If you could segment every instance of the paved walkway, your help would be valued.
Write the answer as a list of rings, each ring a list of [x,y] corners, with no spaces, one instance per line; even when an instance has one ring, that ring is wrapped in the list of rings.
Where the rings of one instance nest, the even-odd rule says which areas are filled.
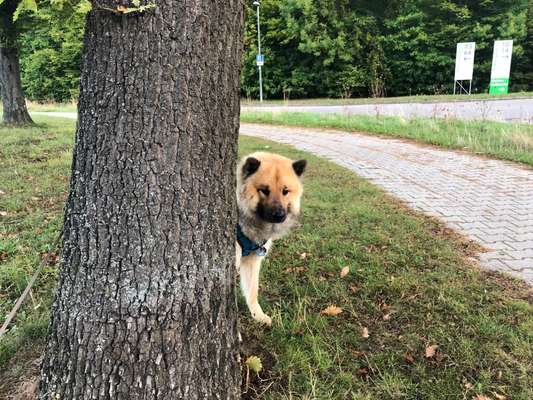
[[[533,284],[533,170],[512,163],[489,159],[418,145],[395,139],[386,139],[359,134],[353,134],[331,131],[249,124],[241,124],[241,134],[260,137],[291,145],[329,159],[352,170],[418,210],[441,219],[450,227],[464,234],[492,251],[480,255],[481,265],[487,268],[508,273]]]
[[[421,117],[429,117],[456,118],[470,120],[489,120],[507,122],[533,123],[533,99],[508,99],[465,101],[407,103],[344,105],[316,105],[294,106],[276,106],[242,107],[246,110],[283,112],[284,111],[296,111],[318,113],[335,113],[365,115],[377,115],[398,116],[406,118]]]

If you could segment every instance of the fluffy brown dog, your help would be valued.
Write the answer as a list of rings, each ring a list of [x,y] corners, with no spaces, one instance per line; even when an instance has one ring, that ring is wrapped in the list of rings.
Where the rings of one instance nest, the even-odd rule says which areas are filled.
[[[303,187],[300,178],[306,168],[306,160],[294,161],[279,155],[263,152],[257,152],[243,158],[237,168],[237,200],[239,212],[239,223],[237,229],[237,265],[240,273],[242,290],[253,318],[260,323],[271,325],[271,318],[263,312],[258,302],[259,274],[261,263],[272,245],[273,240],[277,239],[288,233],[290,229],[297,225],[300,213],[300,202],[303,191]]]

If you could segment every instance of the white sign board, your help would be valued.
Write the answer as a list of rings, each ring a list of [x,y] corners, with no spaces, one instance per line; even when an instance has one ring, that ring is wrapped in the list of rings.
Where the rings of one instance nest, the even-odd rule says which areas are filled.
[[[510,74],[513,44],[513,40],[496,40],[494,44],[493,56],[491,74],[491,80],[497,78],[509,78]]]
[[[467,42],[465,43],[458,43],[456,53],[455,76],[455,81],[462,80],[472,80],[473,76],[474,57],[475,51],[475,42]]]

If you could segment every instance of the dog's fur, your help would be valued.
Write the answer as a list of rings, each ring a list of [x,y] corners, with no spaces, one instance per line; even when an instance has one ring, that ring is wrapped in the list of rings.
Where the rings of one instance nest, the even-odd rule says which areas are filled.
[[[239,214],[239,223],[243,232],[248,238],[257,243],[267,242],[264,246],[268,251],[271,247],[273,240],[280,238],[298,224],[300,212],[300,202],[303,192],[303,188],[300,178],[306,167],[306,160],[294,161],[276,154],[261,152],[257,152],[244,157],[237,166],[237,199]],[[264,256],[258,256],[254,252],[243,258],[241,246],[237,242],[237,265],[241,279],[241,287],[252,316],[256,321],[271,326],[271,318],[263,312],[258,302],[259,271]]]

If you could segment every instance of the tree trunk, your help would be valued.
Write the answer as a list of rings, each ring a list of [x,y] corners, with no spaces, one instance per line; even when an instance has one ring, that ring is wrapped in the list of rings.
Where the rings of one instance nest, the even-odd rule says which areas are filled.
[[[21,0],[5,0],[0,2],[0,95],[2,99],[3,107],[3,122],[7,124],[23,125],[26,124],[34,124],[27,110],[22,89],[20,73],[19,58],[17,46],[19,32],[16,25],[13,20],[14,14]]]
[[[234,226],[236,219],[235,190],[235,166],[239,119],[239,74],[242,49],[243,6],[239,0],[157,0],[155,9],[119,16],[103,9],[117,7],[115,2],[107,0],[105,4],[95,3],[87,19],[80,86],[79,115],[69,194],[65,210],[64,239],[59,285],[51,313],[48,343],[42,367],[39,399],[234,399],[239,397],[240,376],[234,284],[235,271]]]

